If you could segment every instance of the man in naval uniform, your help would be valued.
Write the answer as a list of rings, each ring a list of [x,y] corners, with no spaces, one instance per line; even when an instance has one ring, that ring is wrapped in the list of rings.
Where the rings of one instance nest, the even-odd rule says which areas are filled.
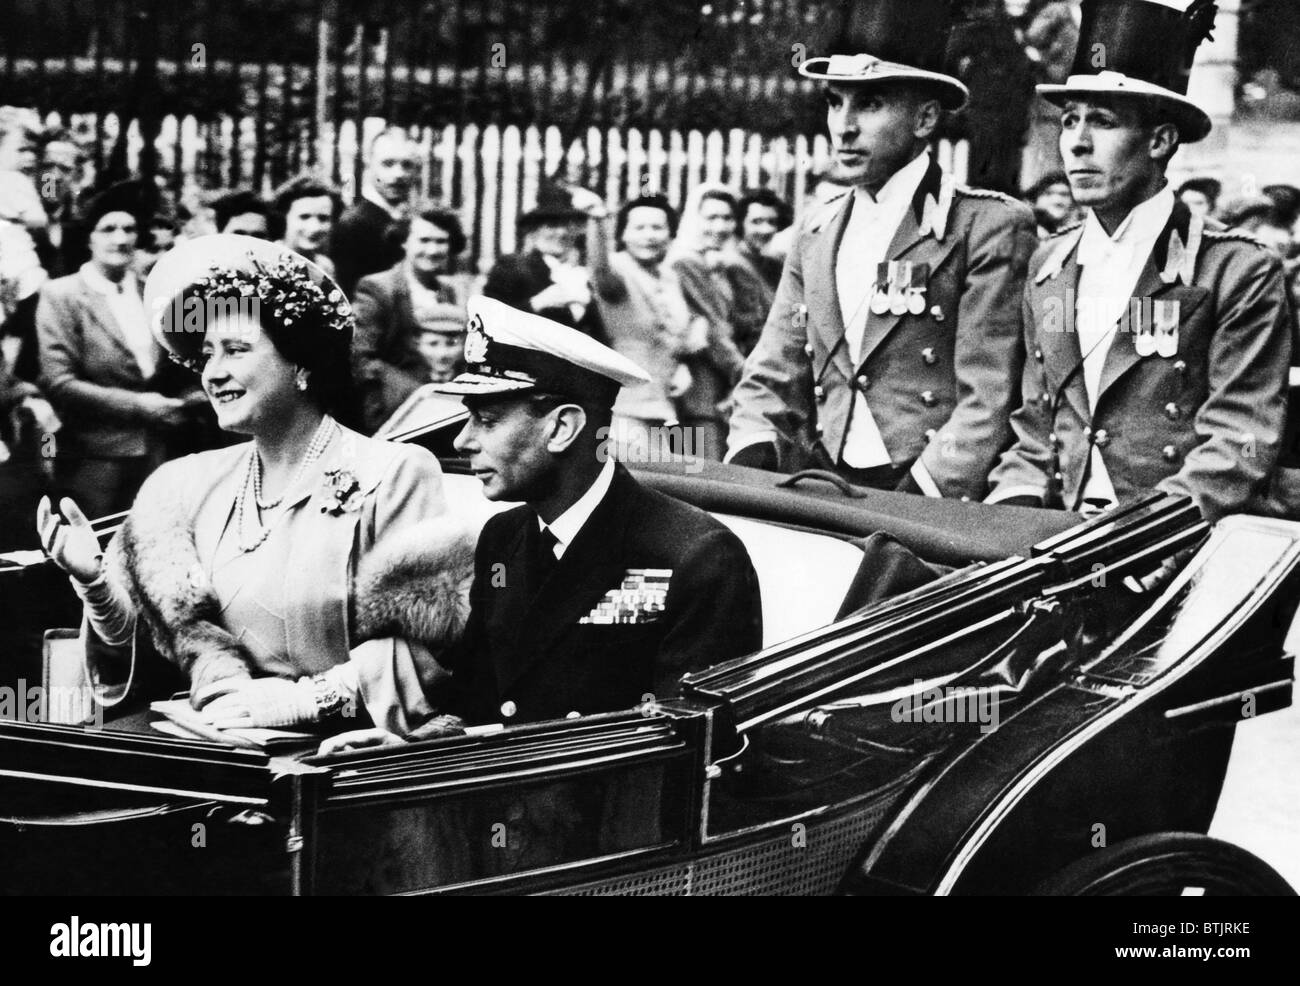
[[[806,215],[785,266],[775,302],[737,388],[730,426],[728,462],[788,472],[813,467],[832,469],[856,484],[980,500],[989,470],[1010,441],[1009,416],[1015,406],[1023,358],[1020,302],[1026,267],[1037,240],[1029,207],[998,194],[957,186],[929,152],[942,110],[960,109],[969,93],[959,81],[941,71],[950,18],[947,0],[860,0],[841,5],[828,55],[809,58],[798,67],[802,76],[825,81],[834,178],[854,188]]]
[[[1179,145],[1204,139],[1212,125],[1206,113],[1185,97],[1195,49],[1213,28],[1213,0],[1085,0],[1079,45],[1072,74],[1063,85],[1039,85],[1039,92],[1061,108],[1060,148],[1074,196],[1088,210],[1082,223],[1045,241],[1032,260],[1024,307],[1027,351],[1021,406],[1012,419],[1016,441],[990,477],[990,501],[1055,506],[1092,513],[1160,489],[1190,495],[1209,520],[1236,511],[1283,513],[1288,509],[1276,466],[1287,414],[1287,380],[1293,343],[1280,261],[1245,234],[1221,232],[1176,200],[1164,174]]]
[[[705,512],[642,486],[608,454],[608,423],[619,386],[646,381],[644,370],[579,331],[486,298],[470,299],[466,350],[467,372],[437,389],[462,396],[471,416],[455,443],[467,457],[489,500],[524,503],[489,520],[477,544],[469,626],[462,646],[445,660],[454,674],[433,704],[472,723],[532,721],[632,708],[651,696],[671,697],[682,674],[760,649],[762,637],[758,580],[743,543],[727,528]]]

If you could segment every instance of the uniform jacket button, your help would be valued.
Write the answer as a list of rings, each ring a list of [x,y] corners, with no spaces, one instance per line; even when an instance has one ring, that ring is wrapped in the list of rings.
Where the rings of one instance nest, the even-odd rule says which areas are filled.
[[[927,365],[934,365],[939,360],[933,347],[926,347],[921,352],[922,361]]]
[[[859,388],[864,391],[870,387],[870,379],[868,375],[864,374],[859,374],[856,378],[856,383]]]
[[[1181,416],[1181,409],[1177,403],[1170,402],[1165,405],[1164,410],[1166,416],[1170,421],[1178,420]]]
[[[1185,374],[1187,369],[1187,365],[1185,361],[1180,358],[1173,363],[1173,369],[1180,374]]]
[[[936,429],[931,428],[925,430],[924,434],[928,442],[933,442],[937,435]]]
[[[506,700],[500,707],[500,714],[505,718],[511,718],[515,716],[517,712],[517,706],[514,701]]]
[[[1045,388],[1039,395],[1039,402],[1045,405],[1049,404],[1051,399],[1049,394]]]
[[[924,406],[929,407],[934,407],[937,403],[937,399],[933,391],[926,390],[920,393],[919,397]]]
[[[1176,447],[1172,445],[1166,445],[1161,449],[1161,454],[1164,459],[1169,462],[1175,462],[1178,458],[1178,453]]]
[[[810,358],[812,357],[814,352],[812,344],[805,344],[804,349],[805,355]]]
[[[1097,429],[1094,434],[1093,439],[1096,445],[1101,448],[1106,447],[1109,443],[1110,437],[1105,429]]]
[[[819,385],[814,387],[814,395],[817,400],[824,400],[825,396],[824,388]]]
[[[1034,351],[1034,355],[1037,360],[1041,362],[1044,360],[1043,352],[1040,347],[1036,347]]]
[[[940,305],[937,304],[931,307],[930,312],[931,316],[936,322],[940,322],[944,321],[945,317],[944,313]]]
[[[818,437],[823,436],[824,430],[824,426],[819,422],[815,427],[815,431]]]

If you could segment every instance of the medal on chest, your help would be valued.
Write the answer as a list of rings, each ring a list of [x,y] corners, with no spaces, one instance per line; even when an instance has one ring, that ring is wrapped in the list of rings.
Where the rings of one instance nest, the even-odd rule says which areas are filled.
[[[1157,354],[1164,358],[1171,358],[1177,354],[1179,338],[1180,302],[1176,300],[1154,300],[1144,299],[1139,307],[1140,313],[1134,344],[1137,354],[1144,358]]]
[[[909,261],[886,261],[878,264],[876,279],[872,290],[871,311],[878,316],[888,314],[899,316],[906,314],[920,315],[925,313],[929,271],[928,264],[915,264]]]

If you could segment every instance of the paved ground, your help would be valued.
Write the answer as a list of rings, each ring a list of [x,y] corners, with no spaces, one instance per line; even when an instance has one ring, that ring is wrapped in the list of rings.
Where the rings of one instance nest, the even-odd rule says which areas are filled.
[[[1238,726],[1226,782],[1210,834],[1232,842],[1260,856],[1282,874],[1294,888],[1300,891],[1300,685],[1294,690],[1292,707]],[[1289,633],[1288,646],[1293,654],[1300,645],[1300,623]]]

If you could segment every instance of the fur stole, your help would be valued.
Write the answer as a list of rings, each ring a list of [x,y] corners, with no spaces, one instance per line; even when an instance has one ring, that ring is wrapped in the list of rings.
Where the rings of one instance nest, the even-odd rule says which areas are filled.
[[[183,500],[171,483],[146,483],[105,559],[118,585],[124,588],[147,626],[156,650],[189,676],[192,688],[235,674],[246,674],[254,662],[243,644],[220,624],[221,607],[197,555],[191,517]],[[350,600],[355,643],[386,636],[400,636],[415,640],[436,651],[458,641],[467,623],[477,531],[461,518],[443,515],[411,527],[361,558],[352,582]]]

